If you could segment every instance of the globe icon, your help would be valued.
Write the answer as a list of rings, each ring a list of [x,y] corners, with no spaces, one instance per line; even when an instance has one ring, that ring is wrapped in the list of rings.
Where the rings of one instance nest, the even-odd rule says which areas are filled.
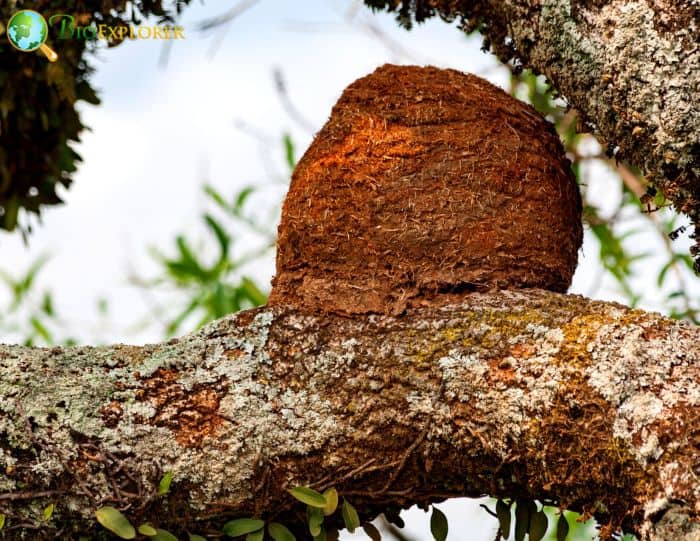
[[[48,33],[48,26],[43,16],[36,12],[31,10],[23,10],[14,14],[8,22],[7,31],[8,39],[13,46],[21,51],[28,52],[34,51],[40,48],[46,40]]]
[[[45,44],[48,34],[48,26],[44,17],[35,11],[31,10],[21,10],[13,15],[10,19],[7,26],[7,32],[8,40],[12,46],[21,51],[28,52],[34,51],[38,49],[52,62],[56,61],[58,57],[55,51]]]

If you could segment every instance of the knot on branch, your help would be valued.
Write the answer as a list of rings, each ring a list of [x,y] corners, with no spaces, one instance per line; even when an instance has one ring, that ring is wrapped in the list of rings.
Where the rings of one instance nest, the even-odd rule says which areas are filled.
[[[556,132],[534,109],[480,78],[456,71],[425,67],[386,65],[348,86],[333,109],[330,118],[296,167],[284,206],[279,231],[277,268],[269,304],[291,304],[305,310],[349,314],[372,313],[398,314],[410,307],[449,303],[472,291],[536,287],[564,293],[570,285],[582,239],[581,202],[578,188]]]

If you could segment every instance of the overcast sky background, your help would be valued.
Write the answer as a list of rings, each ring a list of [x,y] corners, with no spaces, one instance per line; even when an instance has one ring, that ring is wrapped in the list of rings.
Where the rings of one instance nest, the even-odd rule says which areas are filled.
[[[100,107],[82,106],[83,120],[93,131],[85,133],[78,149],[84,160],[71,189],[65,193],[66,206],[45,209],[43,223],[24,245],[19,236],[0,233],[0,267],[17,275],[42,253],[52,257],[40,280],[41,287],[53,290],[57,307],[74,334],[89,342],[93,335],[105,340],[138,343],[161,340],[163,330],[156,326],[135,330],[132,325],[150,312],[150,304],[143,292],[128,283],[127,276],[134,271],[148,278],[157,270],[146,248],[171,249],[176,231],[196,237],[204,235],[200,219],[205,203],[200,187],[205,180],[229,196],[245,185],[271,182],[271,168],[279,178],[286,178],[281,141],[282,132],[292,133],[300,156],[313,135],[289,117],[276,92],[271,71],[276,67],[283,69],[292,101],[315,130],[323,125],[336,99],[348,84],[386,62],[432,64],[476,73],[502,86],[508,80],[491,55],[480,52],[481,39],[470,39],[438,19],[408,32],[398,28],[391,15],[373,15],[362,6],[348,23],[354,1],[309,0],[302,2],[262,0],[231,22],[223,39],[218,31],[202,33],[195,30],[199,22],[229,9],[232,0],[208,0],[204,6],[195,1],[182,19],[187,40],[173,45],[166,68],[158,66],[163,44],[153,41],[128,41],[116,48],[102,51],[94,64],[98,69],[92,80],[103,102]],[[493,539],[495,520],[471,521],[475,509],[458,500],[440,505],[449,511],[456,540]],[[588,232],[572,291],[589,295],[596,280],[597,247]],[[588,182],[604,208],[614,205],[619,185],[605,183],[606,171],[593,169]],[[250,269],[260,283],[268,284],[274,270],[273,254]],[[96,299],[102,297],[109,301],[110,326],[92,332],[97,320]],[[263,207],[277,205],[285,189],[272,186],[257,204]],[[622,300],[611,282],[606,279],[593,295],[602,299]],[[430,536],[426,520],[412,520],[409,527],[422,538]],[[240,120],[260,135],[257,139],[236,126]],[[388,44],[375,36],[367,24],[375,25],[389,40]],[[649,270],[641,269],[640,280],[650,280]],[[658,240],[650,238],[639,240],[653,247]],[[262,144],[260,137],[269,138],[272,144]]]

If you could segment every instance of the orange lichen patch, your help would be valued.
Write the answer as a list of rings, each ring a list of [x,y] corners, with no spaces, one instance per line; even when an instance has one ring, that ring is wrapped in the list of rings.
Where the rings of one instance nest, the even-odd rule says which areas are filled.
[[[284,204],[278,239],[277,270],[269,302],[317,312],[399,314],[409,307],[455,302],[466,293],[477,290],[537,287],[563,292],[569,287],[582,237],[580,194],[555,130],[535,110],[482,79],[452,70],[386,65],[349,86],[334,107],[331,116],[297,166]]]
[[[592,313],[587,315],[577,316],[561,328],[564,336],[557,359],[561,360],[573,366],[585,366],[589,365],[591,361],[588,349],[588,344],[594,340],[598,332],[602,326],[610,323],[614,320],[611,315]]]
[[[245,355],[245,352],[239,349],[230,349],[232,350],[228,350],[224,351],[224,354],[227,358],[232,359],[237,359]]]
[[[510,384],[514,382],[515,378],[515,369],[511,358],[494,358],[487,361],[487,362],[491,369],[488,374],[488,378],[493,381],[504,382],[502,383]]]
[[[531,343],[527,343],[519,342],[511,347],[510,354],[514,357],[520,359],[527,359],[532,357],[536,352],[535,346]]]
[[[141,387],[136,394],[136,399],[150,402],[157,411],[152,422],[157,426],[165,426],[172,430],[178,443],[186,447],[195,447],[200,446],[204,437],[215,435],[218,428],[224,420],[218,413],[220,400],[225,390],[224,386],[217,384],[211,384],[207,386],[195,386],[191,389],[185,389],[181,384],[177,383],[178,372],[174,370],[159,369],[152,375],[144,380]]]

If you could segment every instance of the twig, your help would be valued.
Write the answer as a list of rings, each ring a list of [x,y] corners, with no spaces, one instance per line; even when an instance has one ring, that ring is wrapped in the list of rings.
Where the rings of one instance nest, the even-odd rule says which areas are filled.
[[[230,29],[230,23],[241,14],[261,0],[243,0],[235,5],[228,11],[213,18],[202,21],[197,28],[201,31],[206,31],[218,27],[222,27],[218,35],[215,39],[209,51],[210,58],[215,55],[220,45]]]
[[[413,452],[422,442],[427,434],[427,430],[425,428],[419,435],[416,439],[406,451],[404,454],[398,467],[392,474],[389,479],[385,485],[379,492],[379,494],[385,494],[394,482],[405,466],[408,459]]]

